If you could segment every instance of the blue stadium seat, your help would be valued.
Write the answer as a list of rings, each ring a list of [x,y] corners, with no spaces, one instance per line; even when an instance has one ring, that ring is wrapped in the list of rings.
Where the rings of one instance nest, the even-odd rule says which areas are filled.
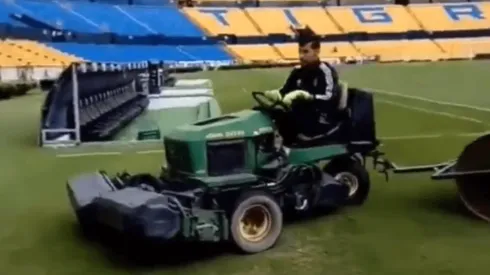
[[[9,15],[13,13],[24,14],[52,26],[74,31],[92,33],[111,32],[126,35],[138,35],[161,34],[169,36],[200,37],[206,36],[200,28],[194,24],[174,6],[146,6],[112,5],[111,4],[74,1],[64,3],[49,1],[16,0],[15,2],[11,3],[0,1],[0,22],[2,22],[14,24],[15,20],[12,20]]]
[[[9,4],[5,2],[1,1],[0,2],[0,23],[12,23],[12,21],[9,15],[13,11],[15,12]]]
[[[193,58],[193,60],[218,60],[222,61],[234,59],[220,46],[212,45],[193,45],[191,46],[180,46],[179,48],[184,52]]]
[[[84,32],[101,32],[100,27],[83,16],[70,9],[69,5],[62,7],[59,3],[48,1],[32,1],[18,0],[15,2],[19,9],[23,13],[53,26],[73,30]]]
[[[220,47],[216,45],[183,46],[179,47],[164,45],[155,46],[151,45],[102,45],[88,44],[66,43],[49,43],[48,45],[64,52],[89,60],[97,62],[137,62],[152,59],[164,61],[198,61],[202,60],[217,61],[215,60],[223,61],[232,60],[232,57],[224,50]]]
[[[205,37],[204,33],[200,28],[196,26],[180,11],[175,7],[134,6],[121,6],[119,7],[135,20],[145,23],[152,31],[170,36]]]
[[[143,35],[154,34],[151,29],[142,22],[139,21],[128,15],[126,11],[121,8],[122,7],[106,4],[96,4],[89,2],[72,2],[70,5],[74,11],[99,26],[104,31],[127,35]]]

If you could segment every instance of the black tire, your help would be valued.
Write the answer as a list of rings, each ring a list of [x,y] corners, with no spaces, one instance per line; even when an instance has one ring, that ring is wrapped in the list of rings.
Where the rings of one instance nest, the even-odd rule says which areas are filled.
[[[346,204],[349,205],[362,205],[367,199],[369,194],[370,188],[370,179],[369,174],[365,167],[360,163],[359,159],[355,158],[341,158],[333,160],[324,167],[324,172],[339,180],[341,183],[345,183],[350,180],[352,184],[348,184],[351,189],[353,189],[349,195]],[[352,183],[352,179],[356,181],[355,183]]]
[[[79,224],[80,231],[84,237],[90,240],[93,240],[97,238],[98,228],[97,224],[93,218],[88,215],[92,213],[90,212],[88,208],[77,211],[76,212],[76,217]]]
[[[230,230],[233,242],[242,253],[251,254],[258,253],[272,248],[278,240],[282,232],[283,222],[283,213],[277,201],[271,196],[263,192],[252,191],[245,193],[238,198],[231,216]],[[269,223],[263,236],[260,240],[255,241],[246,239],[248,238],[243,234],[241,229],[243,216],[248,212],[248,215],[254,216],[250,211],[259,211],[259,210],[264,212],[264,219],[263,223]]]

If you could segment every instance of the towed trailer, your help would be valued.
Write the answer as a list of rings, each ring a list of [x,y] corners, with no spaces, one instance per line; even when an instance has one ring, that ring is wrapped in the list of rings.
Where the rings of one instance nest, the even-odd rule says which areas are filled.
[[[409,166],[399,166],[392,162],[386,161],[384,163],[386,169],[391,171],[395,174],[400,174],[424,172],[428,172],[432,171],[431,179],[436,180],[453,180],[457,185],[459,196],[465,207],[473,214],[479,218],[484,220],[490,222],[490,134],[478,138],[465,147],[457,159],[441,163],[429,165]]]

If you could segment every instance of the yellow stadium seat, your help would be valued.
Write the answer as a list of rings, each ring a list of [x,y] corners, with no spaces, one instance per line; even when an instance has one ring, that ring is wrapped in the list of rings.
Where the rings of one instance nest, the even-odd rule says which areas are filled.
[[[262,33],[267,34],[284,34],[293,35],[294,33],[290,27],[301,27],[308,26],[318,34],[340,34],[341,32],[330,19],[325,11],[319,7],[297,7],[295,8],[247,8],[245,9],[252,19],[258,26]]]
[[[446,59],[447,55],[431,40],[427,39],[422,39],[418,40],[407,40],[385,41],[354,42],[354,44],[363,55],[367,57],[379,57],[379,61],[384,62],[407,61],[433,61]]]
[[[63,54],[53,49],[51,49],[37,42],[25,40],[6,40],[1,42],[0,43],[0,56],[2,57],[0,65],[5,67],[10,66],[32,66],[55,67],[62,67],[67,66],[72,62],[78,60],[78,58]]]
[[[467,30],[488,29],[490,25],[490,3],[454,3],[449,4],[411,5],[408,7],[426,30],[431,31],[452,31]]]
[[[261,34],[249,19],[243,10],[238,8],[183,8],[183,10],[187,15],[190,20],[194,22],[211,35],[230,34],[234,34],[238,36],[260,36]]]
[[[318,5],[325,1],[319,0],[261,0],[260,2],[262,6],[267,6],[265,5],[270,4],[277,5],[279,2],[279,4],[283,4],[283,6],[289,4],[294,4],[298,5],[305,4],[316,4]]]
[[[397,33],[420,30],[421,26],[417,22],[409,13],[405,7],[397,5],[385,5],[383,6],[362,6],[340,7],[330,7],[326,8],[328,12],[346,33],[354,33],[358,32],[367,33]]]
[[[0,46],[0,67],[17,67],[22,66],[22,62],[15,58],[5,52],[5,48],[2,46]]]
[[[476,55],[481,54],[490,54],[490,38],[468,38],[464,39],[436,39],[435,41],[449,54],[451,58],[472,58]]]
[[[261,44],[259,45],[228,45],[228,48],[246,63],[259,62],[277,62],[283,58],[275,51],[273,47],[268,44]]]
[[[347,6],[366,5],[384,5],[388,3],[388,1],[384,0],[341,0],[341,6]]]
[[[360,55],[357,51],[353,46],[353,45],[347,42],[337,42],[333,43],[321,43],[321,51],[320,55],[321,59],[325,60],[335,58],[341,58],[354,59]],[[275,46],[282,55],[288,60],[292,60],[297,61],[299,58],[298,47],[296,43],[287,43],[283,44],[275,44]]]

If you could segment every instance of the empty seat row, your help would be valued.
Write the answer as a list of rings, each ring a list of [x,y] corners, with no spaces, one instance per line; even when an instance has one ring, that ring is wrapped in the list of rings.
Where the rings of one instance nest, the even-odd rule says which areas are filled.
[[[54,49],[47,47],[40,43],[34,41],[22,40],[12,40],[9,39],[0,41],[0,66],[7,67],[32,66],[43,67],[65,67],[75,61],[79,60],[78,58],[58,51]]]
[[[264,62],[275,63],[283,61],[296,61],[299,59],[297,47],[297,44],[293,43],[285,43],[283,44],[277,44],[271,45],[267,44],[253,45],[228,45],[229,49],[241,60],[245,63]],[[336,43],[321,43],[321,49],[320,56],[322,60],[336,59],[355,60],[361,58],[363,54],[351,43],[347,42],[338,42]]]
[[[445,50],[451,58],[458,59],[471,58],[477,55],[490,55],[490,38],[467,38],[465,39],[437,39],[436,42],[439,46]]]
[[[138,62],[150,59],[166,61],[188,61],[211,60],[227,61],[233,58],[225,51],[221,45],[192,45],[184,46],[162,45],[125,45],[103,44],[79,44],[71,43],[48,43],[48,45],[60,51],[75,55],[87,60],[99,62]]]
[[[149,103],[148,98],[139,94],[128,85],[123,87],[93,95],[83,98],[79,100],[80,126],[81,126],[83,139],[88,140],[106,140],[110,138],[145,110]]]
[[[162,34],[170,36],[185,36],[202,37],[203,33],[201,29],[186,18],[179,10],[176,6],[149,5],[118,5],[102,3],[95,3],[88,1],[40,1],[24,0],[6,1],[0,1],[0,23],[7,23],[13,25],[26,27],[27,24],[33,24],[15,18],[10,15],[15,14],[23,14],[30,17],[35,20],[52,26],[69,30],[90,33],[97,33],[110,32],[128,35],[141,35]]]
[[[469,39],[438,39],[434,40],[424,39],[411,40],[379,41],[358,42],[350,43],[346,42],[326,43],[322,43],[320,55],[322,59],[336,59],[357,60],[363,58],[376,57],[381,61],[387,62],[396,61],[431,61],[447,59],[471,58],[478,54],[490,54],[490,38],[473,38]],[[228,45],[229,50],[245,63],[264,62],[298,61],[297,44],[291,43],[270,45],[269,44],[251,45]]]

